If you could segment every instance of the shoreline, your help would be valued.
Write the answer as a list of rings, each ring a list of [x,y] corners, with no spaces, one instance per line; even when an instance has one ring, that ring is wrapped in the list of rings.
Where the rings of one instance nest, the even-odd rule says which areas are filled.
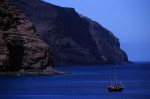
[[[53,76],[56,75],[61,75],[72,74],[70,73],[64,72],[62,71],[56,70],[52,72],[48,71],[18,71],[10,72],[12,71],[4,72],[0,72],[0,77],[3,76],[32,76],[45,75]]]

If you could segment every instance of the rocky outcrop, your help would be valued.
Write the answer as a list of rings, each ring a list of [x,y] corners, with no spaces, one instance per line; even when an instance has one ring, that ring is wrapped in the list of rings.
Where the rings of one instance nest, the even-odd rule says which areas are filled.
[[[51,50],[50,50],[48,45],[41,40],[40,37],[37,36],[36,30],[34,26],[25,16],[21,11],[16,9],[11,3],[9,0],[1,0],[0,3],[0,70],[1,72],[8,71],[21,71],[22,74],[25,73],[24,71],[36,72],[37,71],[39,72],[46,71],[52,74],[54,73],[54,69],[52,69],[53,64],[53,60]]]
[[[91,33],[92,37],[96,43],[98,48],[98,51],[101,56],[101,57],[105,63],[119,64],[121,63],[128,62],[128,59],[126,54],[121,48],[120,50],[120,46],[119,39],[114,36],[112,32],[109,31],[103,27],[98,23],[84,16],[80,15],[83,18],[87,19],[89,22],[89,32]]]
[[[90,19],[78,14],[73,8],[66,8],[57,6],[44,2],[40,0],[12,0],[14,5],[16,5],[20,10],[24,12],[29,19],[34,23],[37,30],[37,32],[42,39],[53,49],[54,59],[54,63],[57,65],[90,65],[111,64],[120,64],[126,62],[128,62],[128,59],[126,53],[120,49],[119,39],[115,37],[112,33],[100,25],[96,22],[95,22]]]

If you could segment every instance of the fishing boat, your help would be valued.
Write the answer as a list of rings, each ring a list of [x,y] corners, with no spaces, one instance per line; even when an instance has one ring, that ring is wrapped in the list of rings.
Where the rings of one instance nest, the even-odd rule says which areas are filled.
[[[110,85],[108,87],[108,91],[111,92],[122,92],[125,87],[121,84],[123,83],[117,81],[116,74],[115,77],[115,81],[113,81],[115,82],[111,81],[111,76],[110,79]]]

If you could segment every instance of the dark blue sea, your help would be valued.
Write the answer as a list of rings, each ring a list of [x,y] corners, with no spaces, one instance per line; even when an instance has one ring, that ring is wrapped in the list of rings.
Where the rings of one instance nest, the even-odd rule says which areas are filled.
[[[72,74],[65,75],[47,76],[33,76],[11,77],[0,77],[0,99],[150,99],[150,62],[137,62],[134,64],[119,65],[105,66],[62,66],[56,67],[57,69],[62,70],[66,72],[71,72]],[[110,79],[110,75],[116,75],[118,80],[122,82],[125,87],[125,89],[121,92],[108,92],[107,87],[109,84]]]

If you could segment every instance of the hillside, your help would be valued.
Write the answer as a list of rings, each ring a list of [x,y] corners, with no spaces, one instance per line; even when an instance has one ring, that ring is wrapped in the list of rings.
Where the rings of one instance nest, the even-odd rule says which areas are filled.
[[[28,74],[30,70],[30,74],[34,73],[39,74],[41,73],[53,74],[56,72],[52,67],[53,65],[53,59],[51,50],[47,44],[43,42],[39,36],[37,34],[36,30],[34,26],[20,10],[16,9],[17,8],[13,5],[11,3],[9,0],[1,0],[0,3],[0,72],[13,72],[20,71],[20,72],[17,73]],[[5,75],[5,73],[0,73],[0,74]],[[10,75],[13,75],[13,73],[12,74],[10,73]]]
[[[12,0],[14,5],[24,13],[34,24],[38,34],[52,49],[54,57],[54,64],[57,65],[91,65],[112,64],[120,64],[128,62],[127,54],[123,51],[120,47],[119,39],[113,35],[114,34],[102,26],[98,23],[92,20],[77,13],[74,8],[69,8],[61,7],[51,4],[45,2],[40,0]]]

